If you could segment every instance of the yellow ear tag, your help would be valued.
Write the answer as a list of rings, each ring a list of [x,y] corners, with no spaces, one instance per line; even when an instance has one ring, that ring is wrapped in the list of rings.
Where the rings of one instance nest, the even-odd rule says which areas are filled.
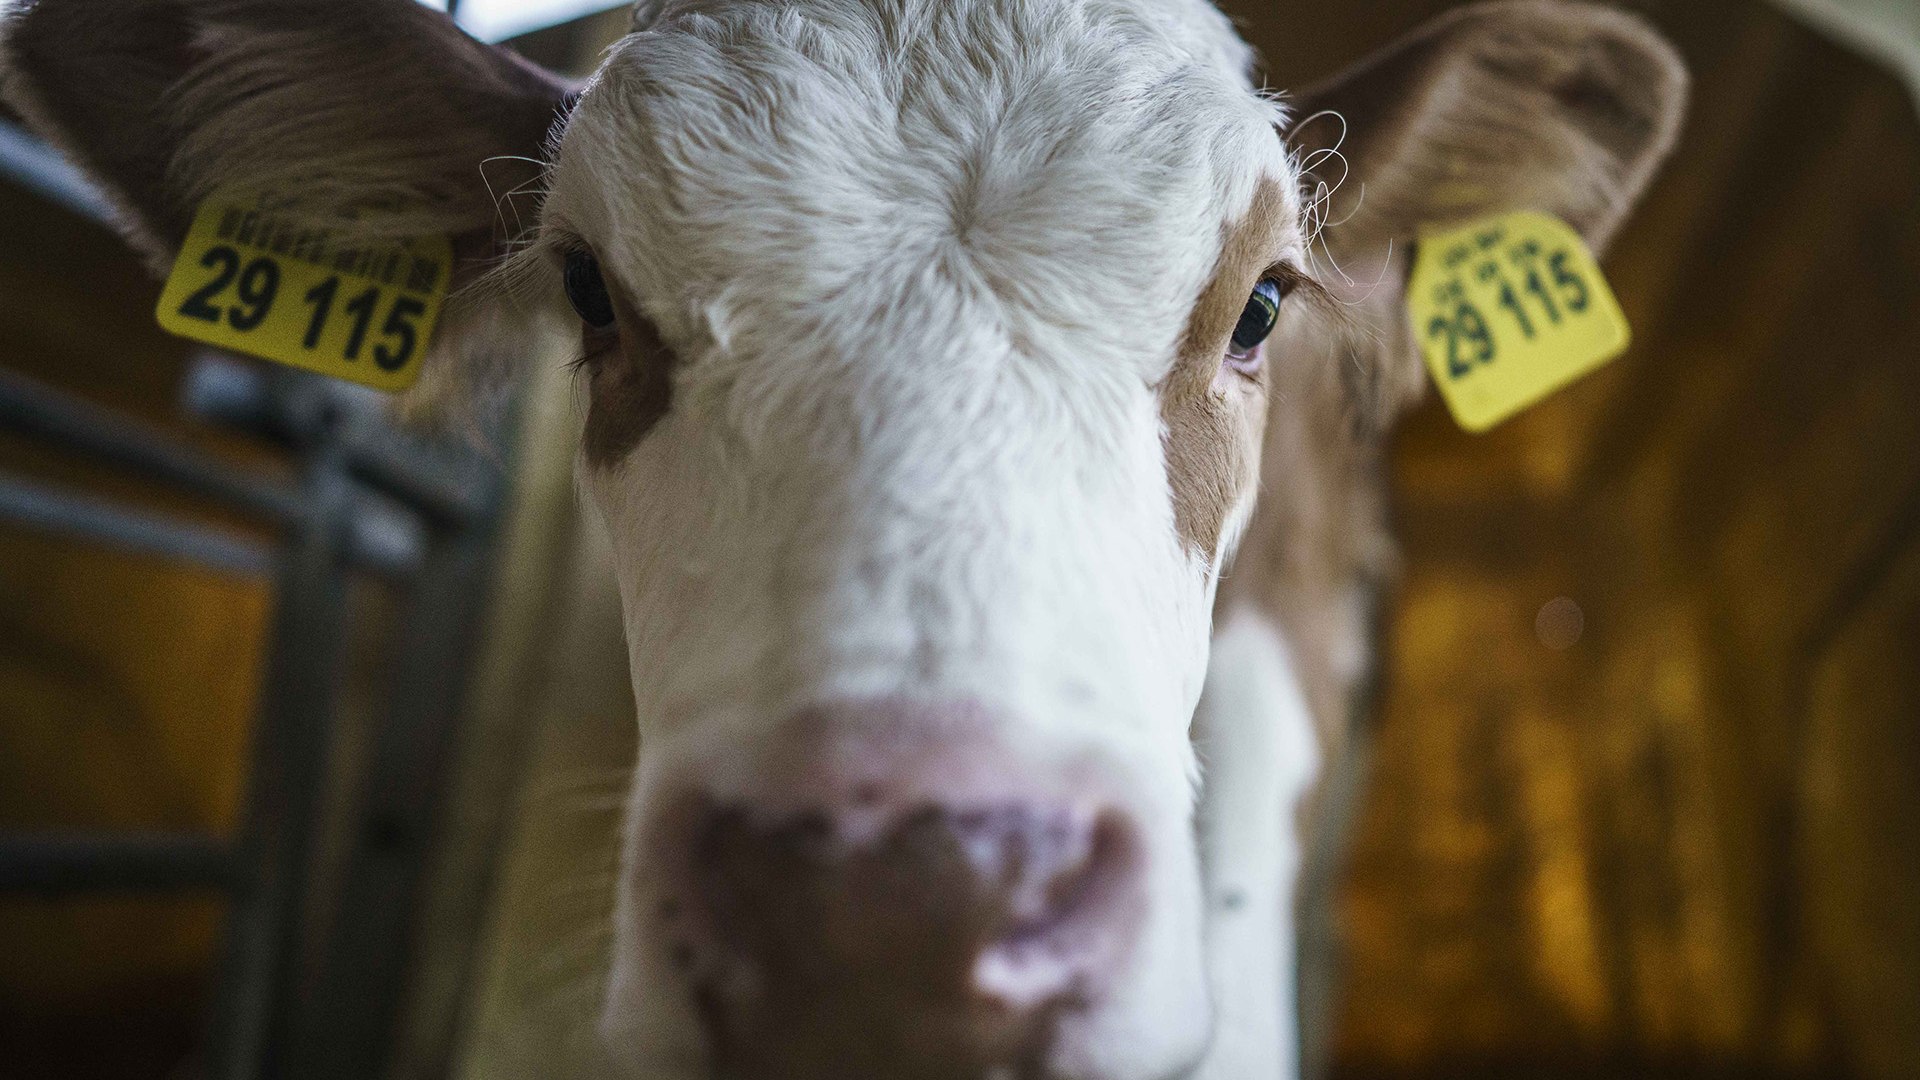
[[[452,248],[444,236],[418,237],[394,244],[355,244],[350,230],[315,228],[260,211],[252,201],[214,198],[200,207],[159,299],[156,316],[161,328],[178,336],[395,392],[414,383],[449,288]]]
[[[1483,432],[1625,351],[1630,335],[1628,323],[1589,249],[1574,230],[1555,217],[1530,210],[1495,215],[1461,227],[1422,235],[1407,293],[1414,333],[1434,379],[1456,420],[1468,431]]]

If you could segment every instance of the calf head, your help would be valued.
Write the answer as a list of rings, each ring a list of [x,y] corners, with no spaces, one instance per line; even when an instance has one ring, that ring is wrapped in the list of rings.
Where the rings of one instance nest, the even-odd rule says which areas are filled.
[[[1207,668],[1214,593],[1255,506],[1268,430],[1297,445],[1332,419],[1389,412],[1416,384],[1394,301],[1395,252],[1420,224],[1523,203],[1561,213],[1596,235],[1610,228],[1671,135],[1673,61],[1637,23],[1587,8],[1508,3],[1456,16],[1314,100],[1344,112],[1361,216],[1316,250],[1317,172],[1337,155],[1319,120],[1287,139],[1289,109],[1251,84],[1247,51],[1207,5],[1119,0],[651,1],[579,88],[463,37],[439,16],[400,0],[38,0],[10,16],[4,46],[6,97],[117,199],[134,242],[164,264],[201,196],[230,184],[272,191],[298,213],[359,216],[368,229],[455,233],[469,283],[430,360],[437,380],[536,352],[528,337],[560,328],[574,342],[587,406],[579,475],[614,543],[642,735],[603,1032],[639,1076],[771,1079],[1039,1077],[1138,1080],[1182,1074],[1204,1058],[1211,1031],[1193,807],[1203,784],[1187,734]],[[1267,454],[1266,513],[1284,517],[1307,481]],[[1341,333],[1344,395],[1272,390],[1311,383]],[[540,196],[524,234],[496,194],[519,185]]]

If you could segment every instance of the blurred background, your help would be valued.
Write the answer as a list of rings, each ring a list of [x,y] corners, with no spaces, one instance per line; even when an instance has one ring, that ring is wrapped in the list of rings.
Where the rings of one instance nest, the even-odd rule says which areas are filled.
[[[1432,402],[1403,425],[1391,453],[1404,569],[1386,623],[1368,783],[1344,872],[1315,891],[1328,931],[1311,956],[1315,1031],[1335,1077],[1920,1078],[1920,65],[1920,4],[1901,0],[1638,0],[1689,59],[1696,97],[1680,150],[1605,262],[1636,331],[1630,354],[1486,436],[1467,436]],[[606,942],[614,836],[634,736],[616,601],[598,536],[578,518],[570,475],[579,411],[559,356],[539,365],[479,450],[397,431],[368,394],[164,337],[150,315],[157,290],[68,171],[0,113],[0,1075],[55,1078],[242,1076],[525,1078],[593,1075],[590,1019]],[[1311,84],[1450,5],[1432,0],[1329,6],[1229,2],[1278,87]],[[565,70],[584,70],[624,21],[590,3],[461,3],[469,29]]]

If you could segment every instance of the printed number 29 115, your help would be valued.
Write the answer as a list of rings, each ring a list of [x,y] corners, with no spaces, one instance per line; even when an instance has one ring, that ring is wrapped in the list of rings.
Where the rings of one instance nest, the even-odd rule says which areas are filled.
[[[336,231],[305,226],[238,204],[209,203],[201,209],[165,286],[156,312],[160,325],[169,332],[203,342],[389,390],[403,389],[414,381],[446,293],[451,253],[443,237],[416,238],[393,246],[356,245]]]
[[[1407,295],[1413,328],[1437,385],[1462,427],[1483,431],[1622,352],[1630,337],[1626,320],[1593,258],[1578,234],[1555,217],[1526,211],[1500,215],[1422,237]]]

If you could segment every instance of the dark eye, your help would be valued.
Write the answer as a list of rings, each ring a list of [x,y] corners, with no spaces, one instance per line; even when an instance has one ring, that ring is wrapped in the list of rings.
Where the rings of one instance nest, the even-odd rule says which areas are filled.
[[[576,250],[567,253],[563,274],[564,289],[572,306],[586,325],[594,329],[605,329],[615,322],[615,313],[607,287],[596,260],[589,252]]]
[[[1277,321],[1280,302],[1284,295],[1283,286],[1271,279],[1263,279],[1255,286],[1232,334],[1229,352],[1235,356],[1245,356],[1253,352],[1271,333]]]

